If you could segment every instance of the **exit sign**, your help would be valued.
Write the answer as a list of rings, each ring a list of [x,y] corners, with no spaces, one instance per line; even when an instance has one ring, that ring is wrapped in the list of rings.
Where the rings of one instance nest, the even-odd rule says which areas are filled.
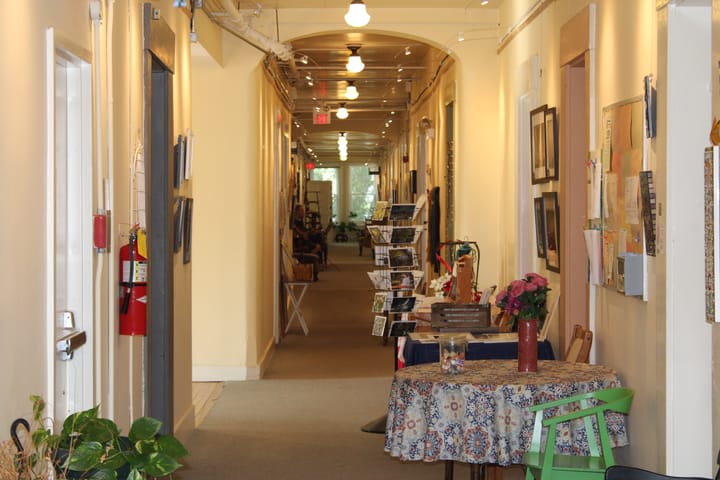
[[[331,117],[330,112],[314,112],[313,115],[313,124],[316,125],[327,125],[331,123]]]

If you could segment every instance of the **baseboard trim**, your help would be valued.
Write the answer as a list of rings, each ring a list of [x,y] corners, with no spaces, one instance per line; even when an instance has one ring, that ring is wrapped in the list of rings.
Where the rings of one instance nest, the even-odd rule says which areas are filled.
[[[191,404],[179,421],[175,422],[174,435],[182,442],[187,442],[195,428],[195,407]]]

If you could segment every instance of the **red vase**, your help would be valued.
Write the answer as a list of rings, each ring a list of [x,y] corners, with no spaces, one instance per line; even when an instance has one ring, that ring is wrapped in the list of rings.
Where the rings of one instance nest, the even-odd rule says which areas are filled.
[[[537,372],[537,319],[518,319],[518,372]]]

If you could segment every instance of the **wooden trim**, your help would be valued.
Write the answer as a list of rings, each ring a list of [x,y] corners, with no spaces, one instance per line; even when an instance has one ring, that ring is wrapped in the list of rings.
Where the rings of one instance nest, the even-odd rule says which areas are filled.
[[[522,31],[538,17],[554,0],[539,0],[539,2],[517,23],[509,28],[507,33],[501,38],[497,50],[497,54],[500,54],[505,47]]]

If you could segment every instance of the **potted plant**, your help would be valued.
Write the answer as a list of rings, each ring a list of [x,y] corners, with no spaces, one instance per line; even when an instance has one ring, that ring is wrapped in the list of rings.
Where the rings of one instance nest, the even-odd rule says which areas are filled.
[[[46,427],[47,420],[44,416],[45,402],[40,396],[30,396],[33,403],[33,430],[24,418],[13,422],[12,434],[19,451],[16,455],[14,465],[18,480],[73,479],[113,480],[117,479],[138,480],[154,477],[166,477],[182,466],[177,460],[189,454],[184,446],[172,435],[158,435],[162,423],[155,418],[141,417],[134,421],[127,436],[121,436],[119,428],[112,420],[98,417],[98,407],[72,414],[65,421],[60,432],[54,432]],[[30,444],[26,447],[22,445],[16,434],[20,424],[30,432]]]

